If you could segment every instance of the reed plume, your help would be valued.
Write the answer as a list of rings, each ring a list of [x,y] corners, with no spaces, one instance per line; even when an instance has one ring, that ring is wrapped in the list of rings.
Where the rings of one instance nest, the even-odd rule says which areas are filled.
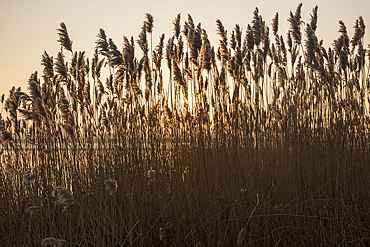
[[[252,51],[254,47],[254,41],[252,28],[250,24],[248,24],[247,27],[245,41],[244,40],[245,47],[248,51]]]
[[[160,37],[159,44],[158,44],[153,52],[153,57],[154,63],[156,67],[157,71],[160,71],[161,67],[161,63],[163,56],[163,49],[165,36],[163,33]]]
[[[146,54],[148,54],[148,44],[146,32],[146,28],[142,28],[140,33],[139,36],[139,40],[138,38],[137,42],[139,45],[139,46],[143,52],[144,56]]]
[[[359,16],[355,23],[354,27],[354,34],[351,40],[351,42],[353,49],[358,45],[363,38],[365,33],[365,29],[366,27],[363,20],[362,16]]]
[[[45,50],[43,54],[42,53],[42,58],[41,65],[44,66],[43,72],[44,76],[50,79],[52,79],[54,76],[54,72],[53,65],[54,67],[53,58],[52,56],[51,58]]]
[[[201,68],[205,69],[209,72],[211,70],[212,62],[213,55],[211,45],[207,34],[205,30],[203,30],[202,35],[202,44],[200,52],[200,58]]]
[[[317,38],[312,28],[308,23],[306,29],[306,34],[307,38],[305,44],[306,51],[307,57],[307,62],[310,66],[313,63],[317,62],[316,59],[315,53],[317,52],[318,47],[318,43]]]
[[[256,7],[253,13],[252,28],[254,43],[257,47],[260,43],[261,42],[263,33],[264,33],[263,22],[261,15],[259,15],[259,9]]]
[[[176,17],[174,21],[172,22],[173,26],[173,29],[174,35],[177,39],[179,38],[181,26],[180,27],[181,14],[179,13]]]
[[[58,77],[59,80],[64,83],[68,85],[67,83],[68,79],[68,70],[65,63],[64,59],[64,55],[60,52],[57,55],[56,60],[54,65],[55,67],[55,72],[57,73]]]
[[[108,48],[109,46],[107,41],[107,37],[104,29],[100,28],[98,33],[97,36],[98,38],[96,42],[96,48],[95,48],[98,52],[100,54],[104,56],[108,56],[109,49]]]
[[[296,44],[300,45],[301,43],[302,36],[301,33],[301,25],[303,22],[301,19],[301,13],[302,3],[300,3],[297,8],[295,14],[293,14],[290,10],[289,18],[288,20],[290,24],[290,28],[292,36],[293,37]]]
[[[312,14],[310,14],[310,27],[312,28],[313,32],[315,32],[317,28],[318,14],[318,8],[317,4],[313,10],[312,9]]]
[[[273,34],[276,36],[278,32],[279,24],[279,15],[277,11],[272,21],[272,26]]]
[[[154,18],[151,14],[147,13],[145,14],[146,20],[144,23],[145,31],[148,33],[152,33],[154,25]]]
[[[58,41],[63,48],[71,52],[72,54],[72,41],[71,41],[68,33],[67,28],[64,22],[62,22],[61,24],[60,22],[60,27],[61,28],[57,29],[59,38]]]
[[[220,42],[221,61],[225,64],[229,59],[229,54],[227,46],[228,46],[227,37],[227,32],[224,28],[223,24],[222,23],[219,19],[216,20],[217,28],[217,33],[220,37],[219,43]]]
[[[13,139],[12,134],[8,131],[7,131],[3,125],[0,125],[0,143],[4,143],[13,141]]]
[[[107,51],[108,62],[109,66],[114,67],[118,66],[123,63],[122,55],[120,51],[118,49],[114,42],[110,37],[108,40],[108,53]]]

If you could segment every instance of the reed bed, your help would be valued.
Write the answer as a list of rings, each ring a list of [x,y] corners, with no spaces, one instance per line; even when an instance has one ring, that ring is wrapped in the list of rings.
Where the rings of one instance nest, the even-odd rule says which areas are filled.
[[[257,7],[252,13],[253,21],[244,30],[238,25],[228,34],[220,20],[216,21],[219,44],[212,47],[206,31],[188,15],[183,24],[179,13],[173,21],[173,36],[166,39],[162,34],[157,45],[152,44],[154,17],[147,13],[137,39],[123,37],[123,48],[119,49],[102,28],[98,32],[94,56],[88,60],[84,51],[75,51],[64,22],[57,31],[61,50],[54,58],[45,51],[42,55],[43,72],[41,76],[36,72],[30,76],[27,91],[14,87],[1,101],[6,114],[0,125],[1,152],[0,191],[0,245],[5,246],[292,246],[366,246],[370,245],[369,94],[369,48],[364,45],[365,23],[361,16],[355,21],[353,38],[349,37],[344,23],[339,20],[339,36],[328,49],[317,36],[318,8],[313,8],[309,22],[301,19],[301,3],[288,17],[290,28],[285,36],[279,33],[279,13],[275,15],[270,24],[263,19]]]

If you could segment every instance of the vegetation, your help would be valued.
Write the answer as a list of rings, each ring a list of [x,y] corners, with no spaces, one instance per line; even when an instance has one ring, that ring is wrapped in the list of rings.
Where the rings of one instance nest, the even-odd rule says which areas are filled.
[[[0,245],[5,246],[175,246],[367,246],[370,242],[370,186],[369,93],[370,85],[369,48],[364,47],[365,24],[361,15],[355,22],[353,38],[349,37],[344,23],[339,20],[339,38],[327,49],[316,35],[318,7],[313,8],[309,22],[302,22],[300,5],[289,16],[290,27],[286,36],[279,35],[279,14],[275,15],[270,26],[255,8],[252,20],[244,32],[237,24],[229,36],[220,19],[216,23],[220,39],[217,47],[212,46],[201,24],[196,25],[189,14],[183,25],[179,14],[173,22],[173,36],[167,39],[161,34],[158,45],[152,46],[154,18],[148,13],[137,39],[123,37],[123,50],[118,49],[102,28],[98,32],[95,53],[90,61],[83,51],[74,51],[66,26],[63,22],[58,30],[61,51],[53,58],[45,51],[42,55],[43,74],[34,73],[29,77],[27,93],[14,86],[2,101],[7,117],[1,118],[0,131],[1,144],[0,201]]]

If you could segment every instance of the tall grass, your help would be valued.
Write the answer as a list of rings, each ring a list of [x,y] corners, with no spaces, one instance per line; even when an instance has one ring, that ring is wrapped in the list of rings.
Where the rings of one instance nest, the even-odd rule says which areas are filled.
[[[271,26],[255,8],[252,21],[244,32],[238,24],[228,35],[220,19],[216,21],[219,46],[212,46],[206,31],[188,15],[182,26],[180,14],[174,20],[173,36],[167,39],[161,34],[158,45],[152,45],[154,18],[148,13],[137,39],[124,37],[121,51],[101,28],[97,36],[95,53],[90,61],[83,51],[74,51],[66,25],[61,23],[58,33],[61,50],[54,58],[45,51],[42,55],[43,74],[34,73],[29,77],[27,93],[14,86],[2,103],[7,115],[0,124],[1,154],[0,193],[1,199],[0,244],[6,246],[66,245],[71,246],[277,246],[367,246],[370,242],[369,101],[369,51],[364,44],[365,24],[361,16],[355,21],[353,38],[349,37],[344,23],[339,20],[339,38],[327,49],[316,35],[318,8],[313,8],[309,22],[301,20],[302,3],[287,17],[290,25],[287,35],[279,34],[279,14],[274,15]],[[137,56],[136,44],[142,54]]]

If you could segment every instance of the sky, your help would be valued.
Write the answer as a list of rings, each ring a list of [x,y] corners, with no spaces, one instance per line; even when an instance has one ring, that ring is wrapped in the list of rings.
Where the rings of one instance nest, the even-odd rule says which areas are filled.
[[[237,23],[245,32],[247,24],[251,24],[254,8],[258,7],[260,13],[271,29],[271,23],[275,13],[279,12],[279,33],[285,37],[289,27],[288,19],[290,10],[294,13],[299,3],[303,2],[302,11],[302,19],[308,23],[313,8],[318,4],[318,27],[316,33],[319,39],[324,39],[324,47],[329,47],[338,36],[339,25],[338,21],[343,20],[347,27],[348,33],[352,38],[354,23],[360,15],[364,18],[365,24],[370,27],[370,1],[362,0],[354,0],[350,1],[342,0],[309,0],[305,1],[283,0],[267,0],[263,1],[249,0],[242,1],[238,0],[188,0],[184,1],[170,0],[106,0],[102,1],[92,0],[65,0],[61,1],[49,0],[0,0],[0,95],[7,95],[12,86],[21,87],[23,91],[27,91],[27,82],[30,75],[37,70],[40,76],[42,74],[41,55],[45,50],[51,56],[55,56],[60,49],[57,32],[61,22],[66,23],[69,35],[73,42],[73,51],[86,51],[87,57],[91,58],[95,45],[99,28],[103,28],[107,36],[113,39],[118,48],[122,49],[123,36],[137,38],[147,12],[154,16],[153,47],[157,44],[160,36],[163,32],[167,39],[172,36],[172,22],[178,13],[181,13],[181,23],[183,25],[189,13],[196,24],[200,22],[207,32],[212,45],[218,47],[218,37],[216,33],[216,20],[220,19],[229,35]],[[370,44],[370,35],[365,33],[365,43]]]

